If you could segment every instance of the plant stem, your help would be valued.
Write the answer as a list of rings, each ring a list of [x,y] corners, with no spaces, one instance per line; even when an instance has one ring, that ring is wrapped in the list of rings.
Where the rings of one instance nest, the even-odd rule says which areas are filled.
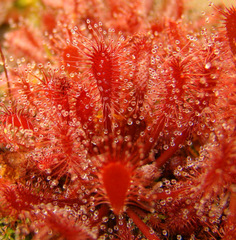
[[[132,218],[132,219],[136,225],[148,240],[160,240],[159,236],[158,238],[154,233],[151,233],[150,229],[138,216],[132,209],[128,208],[127,211],[126,211],[130,218]]]

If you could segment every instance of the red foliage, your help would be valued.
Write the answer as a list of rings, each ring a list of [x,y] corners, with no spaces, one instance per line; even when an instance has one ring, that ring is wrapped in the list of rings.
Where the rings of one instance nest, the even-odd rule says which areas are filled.
[[[227,33],[227,35],[230,47],[232,52],[235,58],[236,52],[236,35],[235,31],[236,21],[236,8],[234,6],[230,8],[223,12],[223,14],[225,17],[225,25]]]
[[[236,97],[235,44],[235,7],[219,11],[224,17],[225,29],[216,25],[213,30],[197,29],[182,17],[185,10],[184,1],[168,1],[161,8],[164,14],[158,18],[153,12],[156,8],[154,1],[92,1],[88,2],[67,0],[63,9],[63,2],[43,1],[45,5],[39,6],[38,28],[30,27],[27,21],[20,22],[18,28],[6,34],[5,49],[7,56],[14,53],[15,62],[11,56],[8,66],[1,49],[7,92],[1,97],[0,128],[1,151],[5,153],[0,155],[0,194],[1,212],[18,222],[17,230],[22,236],[27,234],[35,239],[143,239],[235,239],[235,187],[236,183],[235,156]],[[14,169],[15,178],[8,175],[9,166]],[[27,231],[21,230],[23,224]],[[203,22],[199,19],[196,26]]]

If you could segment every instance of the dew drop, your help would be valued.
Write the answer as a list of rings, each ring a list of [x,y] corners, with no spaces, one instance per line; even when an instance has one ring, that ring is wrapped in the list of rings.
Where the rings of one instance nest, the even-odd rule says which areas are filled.
[[[162,233],[164,236],[167,236],[168,232],[165,230],[163,230]]]
[[[182,236],[181,235],[177,235],[177,240],[182,240]]]
[[[163,148],[165,150],[166,150],[170,147],[168,145],[164,145]]]
[[[132,125],[133,123],[133,121],[130,117],[127,122],[128,125]]]
[[[211,67],[211,63],[209,62],[205,64],[205,69],[210,69]]]
[[[181,43],[180,42],[179,40],[175,40],[175,42],[177,45]]]

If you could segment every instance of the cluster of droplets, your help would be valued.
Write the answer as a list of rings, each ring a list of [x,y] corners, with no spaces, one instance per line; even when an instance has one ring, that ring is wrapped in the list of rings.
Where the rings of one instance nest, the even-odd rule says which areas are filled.
[[[20,174],[19,184],[9,188],[6,183],[0,185],[1,191],[5,197],[5,203],[18,214],[25,210],[25,217],[31,220],[29,231],[21,230],[27,235],[31,230],[40,238],[53,236],[54,231],[69,239],[71,234],[90,239],[111,239],[123,236],[128,239],[145,237],[149,239],[172,238],[180,239],[187,238],[194,239],[195,235],[211,237],[221,236],[223,229],[217,227],[221,220],[226,221],[228,216],[225,212],[230,200],[229,188],[233,178],[232,167],[234,162],[229,149],[222,145],[222,130],[219,126],[222,120],[221,115],[225,113],[219,95],[227,91],[225,85],[235,72],[233,61],[225,66],[232,57],[229,48],[215,30],[209,37],[209,32],[202,28],[201,33],[182,29],[181,24],[170,20],[162,30],[128,36],[117,33],[112,29],[105,30],[101,23],[93,25],[89,19],[86,27],[76,27],[58,22],[53,32],[45,34],[46,47],[55,62],[48,62],[44,59],[41,64],[26,64],[26,58],[16,60],[16,68],[11,71],[7,80],[10,84],[9,91],[1,101],[1,140],[6,151],[10,150],[20,166],[27,164],[24,172]],[[5,153],[5,164],[10,164],[12,157]],[[228,160],[226,165],[222,164],[224,153]],[[34,42],[28,30],[26,35]],[[35,57],[36,62],[41,58],[40,54]],[[228,127],[224,126],[224,130],[229,135]],[[11,56],[8,61],[13,64],[14,60]],[[218,157],[214,152],[216,148],[219,152]],[[197,233],[198,225],[202,229]]]

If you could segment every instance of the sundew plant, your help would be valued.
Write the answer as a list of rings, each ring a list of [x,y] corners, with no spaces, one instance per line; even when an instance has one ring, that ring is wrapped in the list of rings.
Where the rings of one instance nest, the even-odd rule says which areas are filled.
[[[0,183],[0,239],[67,240],[117,239],[126,240],[201,240],[236,239],[236,62],[236,9],[234,5],[215,4],[208,2],[206,13],[191,7],[188,0],[126,0],[56,0],[0,0],[0,23]]]

